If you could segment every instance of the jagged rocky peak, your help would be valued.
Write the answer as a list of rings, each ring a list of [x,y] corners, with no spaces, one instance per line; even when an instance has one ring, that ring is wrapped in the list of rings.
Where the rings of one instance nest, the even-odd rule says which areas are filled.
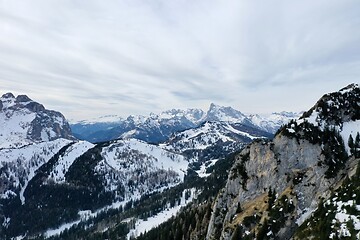
[[[218,195],[213,208],[213,212],[208,229],[207,239],[241,239],[246,237],[250,239],[290,239],[297,230],[318,206],[320,199],[328,199],[331,195],[333,189],[341,185],[345,178],[353,176],[357,166],[360,153],[358,145],[349,150],[348,142],[349,134],[356,135],[360,130],[359,112],[360,108],[360,94],[358,85],[350,85],[337,92],[326,94],[307,112],[300,119],[291,121],[278,132],[272,141],[257,139],[238,155],[230,172],[225,188]]]
[[[31,111],[36,112],[45,110],[45,108],[43,105],[33,101],[26,95],[19,95],[16,97],[11,93],[7,93],[3,95],[0,99],[2,107],[1,109],[2,111],[2,108],[19,109],[24,107],[30,110]]]
[[[186,119],[196,124],[197,123],[204,117],[205,113],[204,111],[200,109],[195,109],[191,108],[189,109],[184,110],[180,109],[173,109],[165,111],[160,114],[160,118],[165,119],[172,119],[176,118],[181,119]]]
[[[19,102],[28,102],[33,101],[26,95],[19,95],[16,97],[16,101]]]
[[[6,99],[11,98],[15,98],[15,96],[10,92],[8,93],[6,93],[2,95],[2,98]]]
[[[209,108],[203,121],[215,121],[234,122],[241,122],[245,120],[247,120],[247,118],[244,114],[237,110],[231,107],[226,107],[217,105],[213,103],[211,103]]]
[[[33,142],[37,142],[53,140],[60,138],[74,139],[69,125],[65,118],[61,113],[54,111],[45,109],[45,107],[41,104],[32,100],[27,95],[19,95],[16,97],[11,93],[5,93],[0,99],[0,127],[5,130],[0,137],[0,147],[20,147]]]

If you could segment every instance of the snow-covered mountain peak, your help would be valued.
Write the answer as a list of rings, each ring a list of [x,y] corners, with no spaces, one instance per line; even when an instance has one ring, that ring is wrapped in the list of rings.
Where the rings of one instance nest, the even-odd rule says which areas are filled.
[[[217,105],[213,103],[211,103],[209,109],[203,119],[203,121],[218,121],[238,123],[242,122],[247,118],[244,114],[237,110],[231,107],[226,107]]]
[[[44,106],[32,100],[25,95],[20,95],[16,97],[11,93],[5,93],[0,99],[0,127],[2,131],[0,134],[0,148],[8,148],[19,147],[33,143],[58,139],[59,138],[74,139],[71,132],[69,125],[62,114],[56,111],[46,110]]]
[[[159,114],[160,119],[186,119],[194,123],[197,123],[204,117],[205,113],[203,110],[199,109],[194,109],[190,108],[185,110],[179,109],[174,109],[168,110],[163,112]]]

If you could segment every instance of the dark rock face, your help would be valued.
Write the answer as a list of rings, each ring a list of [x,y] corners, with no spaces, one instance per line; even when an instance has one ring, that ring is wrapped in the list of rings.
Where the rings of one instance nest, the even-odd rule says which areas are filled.
[[[3,98],[15,98],[15,96],[11,93],[5,93],[7,94],[3,94],[2,97]]]
[[[36,102],[31,102],[26,105],[24,106],[31,111],[36,112],[44,111],[45,109],[45,107],[43,105]]]
[[[2,101],[0,99],[0,111],[2,111],[3,105]]]
[[[62,114],[58,112],[44,109],[39,111],[34,120],[32,121],[30,131],[29,129],[28,135],[31,139],[39,141],[43,141],[44,133],[48,136],[48,140],[54,140],[60,137],[68,139],[75,139],[72,135],[70,127],[68,123]]]
[[[16,98],[16,102],[27,102],[32,101],[28,96],[24,95],[18,95]]]

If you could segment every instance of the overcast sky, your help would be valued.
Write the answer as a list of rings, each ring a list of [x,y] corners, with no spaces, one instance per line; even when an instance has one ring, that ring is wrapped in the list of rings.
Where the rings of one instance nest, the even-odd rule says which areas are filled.
[[[314,0],[288,1],[242,0],[36,0],[29,1],[15,0],[0,0],[0,89],[2,93],[25,94],[49,108],[60,111],[68,118],[79,120],[109,114],[127,115],[154,112],[175,108],[207,108],[211,102],[236,108],[241,111],[262,113],[285,110],[294,111],[307,110],[325,93],[337,90],[353,82],[360,83],[360,2],[356,0]]]

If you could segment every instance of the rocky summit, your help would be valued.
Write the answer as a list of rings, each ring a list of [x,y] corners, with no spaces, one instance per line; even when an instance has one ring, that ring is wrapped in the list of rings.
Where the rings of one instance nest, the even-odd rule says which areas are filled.
[[[44,106],[32,100],[25,95],[20,95],[16,97],[11,93],[5,93],[0,99],[0,125],[1,129],[0,140],[0,148],[7,148],[23,146],[32,143],[52,140],[60,138],[70,139],[74,139],[71,132],[70,126],[61,113],[54,111],[45,109]]]

